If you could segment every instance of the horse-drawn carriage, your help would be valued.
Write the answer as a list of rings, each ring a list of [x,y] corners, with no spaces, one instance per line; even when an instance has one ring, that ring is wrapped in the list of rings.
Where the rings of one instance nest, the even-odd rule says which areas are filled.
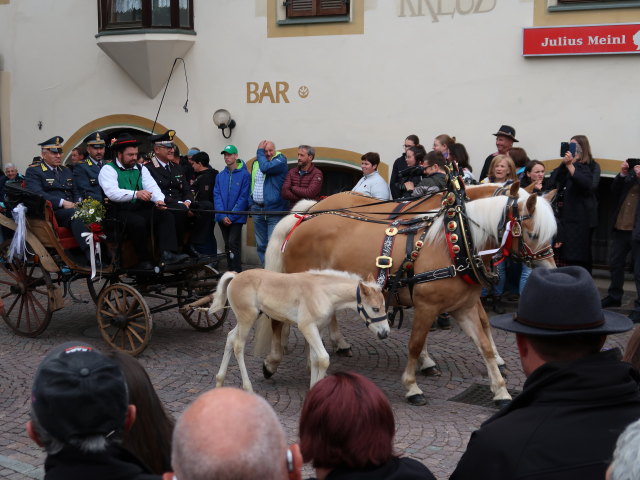
[[[208,294],[215,289],[220,276],[216,269],[208,265],[214,258],[200,257],[175,265],[155,264],[152,270],[134,270],[129,267],[136,264],[131,246],[116,220],[105,220],[103,244],[111,254],[102,256],[111,260],[107,264],[95,266],[95,276],[91,268],[76,260],[71,250],[78,247],[71,230],[58,225],[50,202],[18,185],[10,185],[6,187],[7,206],[10,210],[20,203],[26,207],[24,238],[24,255],[9,257],[10,240],[5,241],[0,248],[0,297],[3,303],[0,313],[8,326],[16,333],[23,336],[34,337],[42,333],[49,324],[53,313],[65,307],[65,296],[80,302],[71,289],[77,280],[86,282],[88,293],[96,307],[96,317],[99,330],[104,340],[114,348],[136,355],[142,352],[149,343],[153,327],[152,314],[177,307],[183,318],[196,330],[209,331],[220,327],[226,318],[227,309],[211,316],[203,307],[209,300]],[[0,225],[15,232],[18,227],[17,237],[23,238],[16,221],[0,213]]]

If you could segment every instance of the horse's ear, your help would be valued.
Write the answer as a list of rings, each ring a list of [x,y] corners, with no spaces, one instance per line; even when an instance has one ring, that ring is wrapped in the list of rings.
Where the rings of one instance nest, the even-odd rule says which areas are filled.
[[[365,281],[368,282],[375,282],[375,279],[371,272],[369,272]]]
[[[524,187],[524,190],[528,192],[530,194],[532,194],[536,184],[532,183],[526,187]]]
[[[534,214],[536,207],[537,199],[538,195],[531,195],[527,198],[526,202],[526,206],[528,213],[530,216]]]
[[[553,201],[557,194],[557,189],[553,189],[543,195],[543,198],[549,202],[550,203]]]
[[[509,196],[513,197],[517,197],[519,193],[520,185],[520,183],[517,179],[515,182],[510,185],[510,191]]]

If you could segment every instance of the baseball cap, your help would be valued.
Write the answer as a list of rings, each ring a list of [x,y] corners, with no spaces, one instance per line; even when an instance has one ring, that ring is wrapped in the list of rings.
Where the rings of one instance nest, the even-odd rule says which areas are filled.
[[[75,436],[104,435],[123,428],[128,405],[128,395],[125,379],[118,365],[91,346],[80,342],[67,342],[56,347],[44,358],[37,370],[33,385],[31,402],[38,421],[47,432],[55,438],[64,442]]]
[[[238,152],[236,146],[232,145],[227,145],[221,152],[221,154],[227,153],[230,154],[237,154]]]

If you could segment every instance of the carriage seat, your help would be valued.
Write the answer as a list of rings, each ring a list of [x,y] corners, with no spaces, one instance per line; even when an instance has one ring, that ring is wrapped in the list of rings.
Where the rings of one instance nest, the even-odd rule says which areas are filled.
[[[70,228],[64,227],[59,226],[53,210],[51,202],[47,200],[45,203],[45,219],[51,223],[52,227],[58,238],[62,247],[66,249],[78,248],[79,246]]]

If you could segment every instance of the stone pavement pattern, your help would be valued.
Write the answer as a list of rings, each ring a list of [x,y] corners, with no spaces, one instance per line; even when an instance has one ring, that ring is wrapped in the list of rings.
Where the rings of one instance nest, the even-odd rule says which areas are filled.
[[[475,383],[487,384],[486,371],[482,359],[469,338],[454,324],[452,330],[431,332],[428,339],[430,352],[442,371],[441,377],[418,376],[419,384],[428,397],[428,406],[411,407],[404,401],[404,389],[400,381],[406,360],[406,348],[413,314],[408,310],[402,329],[393,328],[390,338],[383,341],[374,338],[353,311],[339,315],[342,330],[354,349],[350,358],[332,356],[329,371],[353,370],[369,377],[388,395],[395,413],[397,426],[396,447],[398,453],[418,459],[427,465],[438,479],[447,479],[464,450],[471,432],[493,413],[494,409],[448,401]],[[54,314],[49,328],[36,339],[18,337],[2,323],[0,330],[0,479],[41,479],[44,455],[26,435],[31,382],[36,368],[42,358],[53,346],[68,340],[89,341],[99,348],[106,348],[96,329],[93,304],[74,304],[67,300],[67,306]],[[154,330],[150,344],[139,358],[148,371],[155,386],[170,412],[177,417],[197,395],[214,387],[227,333],[235,325],[232,313],[220,330],[204,333],[195,331],[173,310],[154,315]],[[308,387],[309,376],[304,367],[304,341],[297,330],[292,330],[291,353],[285,357],[276,375],[267,380],[262,377],[261,359],[251,355],[252,344],[248,345],[246,361],[254,390],[266,398],[278,413],[291,442],[297,441],[297,424],[302,403]],[[495,342],[509,369],[507,387],[521,390],[524,379],[518,359],[514,335],[495,330]],[[231,360],[225,385],[241,387],[241,381],[236,362]],[[607,347],[624,347],[630,334],[609,337]],[[85,299],[90,298],[78,281],[77,294]],[[312,469],[306,465],[305,477],[312,475]],[[633,300],[625,296],[625,308]],[[509,311],[515,310],[515,304],[507,304]]]

